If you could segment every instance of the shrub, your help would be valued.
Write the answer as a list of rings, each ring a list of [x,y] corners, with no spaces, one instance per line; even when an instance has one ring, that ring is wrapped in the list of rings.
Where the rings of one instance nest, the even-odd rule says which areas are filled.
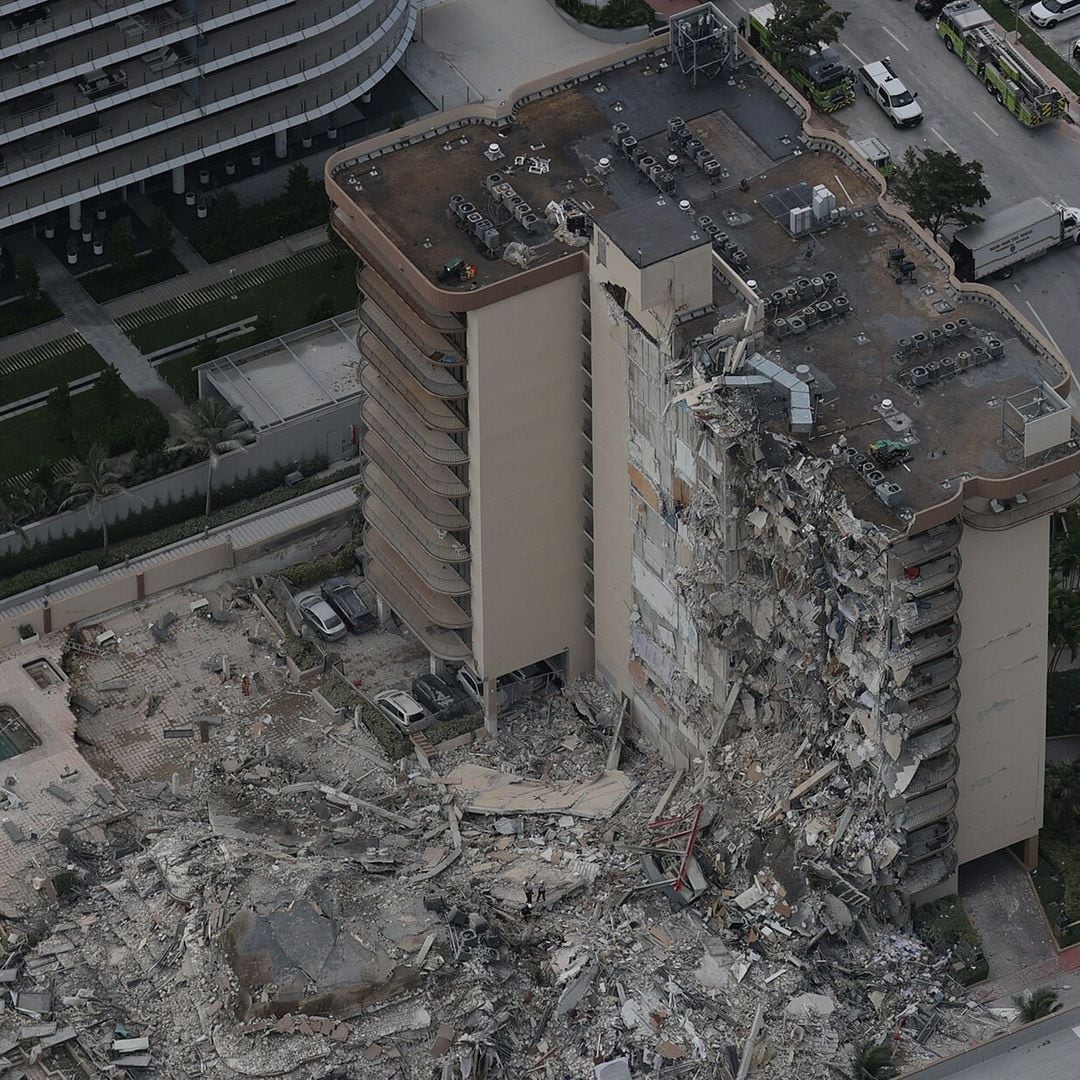
[[[359,707],[360,720],[376,741],[389,761],[393,762],[408,756],[413,752],[413,746],[386,717],[367,701],[365,697],[337,672],[320,688],[320,692],[335,708],[346,710],[351,714],[354,708]]]
[[[436,721],[425,733],[431,742],[435,744],[445,741],[475,730],[483,726],[483,712],[474,712],[462,716]]]
[[[957,964],[963,966],[954,969],[954,977],[965,986],[986,978],[988,974],[988,965],[984,956],[980,936],[970,922],[959,897],[945,897],[916,909],[913,915],[914,932],[935,952],[941,954],[951,952]]]
[[[307,562],[288,568],[278,575],[294,587],[302,587],[321,581],[329,577],[337,576],[348,572],[352,565],[352,547],[348,546],[341,551],[318,557]]]
[[[596,7],[581,0],[555,0],[559,7],[577,21],[597,27],[613,29],[624,29],[643,25],[649,27],[653,25],[655,14],[652,8],[643,0],[612,0],[602,7]]]

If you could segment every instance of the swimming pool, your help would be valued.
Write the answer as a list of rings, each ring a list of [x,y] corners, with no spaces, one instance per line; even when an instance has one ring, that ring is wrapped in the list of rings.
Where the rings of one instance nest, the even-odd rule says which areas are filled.
[[[6,705],[0,705],[0,762],[9,759],[41,745],[40,740],[14,709]]]

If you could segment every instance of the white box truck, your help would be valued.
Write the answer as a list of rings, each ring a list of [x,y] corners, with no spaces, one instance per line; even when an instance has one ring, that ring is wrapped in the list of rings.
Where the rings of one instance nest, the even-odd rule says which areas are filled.
[[[961,280],[974,281],[993,275],[1007,278],[1013,265],[1032,260],[1054,247],[1080,240],[1080,209],[1037,196],[986,218],[983,222],[966,228],[956,233],[951,244],[950,253],[955,263],[957,275]]]

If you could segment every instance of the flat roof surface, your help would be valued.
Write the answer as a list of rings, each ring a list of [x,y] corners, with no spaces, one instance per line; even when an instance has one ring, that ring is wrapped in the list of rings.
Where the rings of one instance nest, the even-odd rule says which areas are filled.
[[[633,207],[650,218],[650,245],[656,250],[685,250],[687,217],[676,206],[682,198],[699,204],[791,152],[800,132],[797,118],[755,77],[744,75],[731,87],[726,80],[705,80],[694,89],[686,76],[657,56],[618,71],[607,72],[577,87],[524,105],[510,130],[498,135],[493,128],[477,123],[336,172],[335,178],[357,207],[371,218],[433,283],[440,267],[461,256],[478,266],[476,284],[482,286],[523,272],[520,267],[501,258],[488,260],[448,214],[449,197],[459,193],[499,226],[501,243],[522,242],[533,248],[529,269],[577,250],[557,241],[548,227],[531,237],[486,193],[484,178],[498,172],[540,215],[551,200],[575,199],[606,231],[608,216]],[[714,183],[684,159],[685,169],[676,174],[677,190],[657,207],[658,190],[612,147],[612,127],[621,122],[659,161],[668,155],[667,120],[679,115],[728,172]],[[600,180],[593,174],[598,160],[607,157],[612,170]],[[497,143],[504,157],[492,162],[484,155],[490,143]],[[613,228],[625,228],[632,215],[615,216]]]
[[[841,434],[863,453],[874,440],[911,438],[909,462],[886,472],[886,479],[903,487],[903,505],[917,511],[941,503],[956,493],[958,477],[1007,477],[1027,470],[1021,447],[1002,433],[1003,399],[1044,382],[1058,385],[1063,371],[1031,351],[1002,316],[990,307],[960,299],[946,279],[876,207],[876,190],[831,154],[791,157],[753,178],[748,192],[729,188],[708,211],[750,257],[742,276],[754,280],[762,297],[793,284],[798,279],[835,273],[838,284],[824,299],[847,296],[852,313],[817,324],[798,336],[777,337],[770,322],[763,353],[790,371],[807,364],[822,396],[810,449],[825,457]],[[945,339],[928,355],[897,358],[898,341],[961,319],[1004,343],[1004,357],[930,385],[914,387],[906,376],[913,366],[950,357],[983,343],[972,336]],[[765,210],[766,196],[800,183],[826,185],[851,212],[839,224],[797,239]],[[835,472],[858,516],[896,526],[898,517],[851,468]],[[723,391],[752,394],[762,418],[776,430],[788,430],[787,399],[779,390]],[[915,265],[914,282],[898,283],[888,253],[899,245]],[[898,432],[888,424],[878,406],[886,399],[911,421],[909,430]],[[726,290],[716,290],[715,302],[723,315],[741,310]],[[684,339],[706,332],[707,318],[683,326]],[[797,315],[808,299],[778,309],[778,316]]]
[[[348,315],[220,358],[199,367],[200,377],[206,379],[218,393],[258,430],[281,423],[289,419],[359,394],[361,389],[358,374],[359,357],[355,344],[356,316]]]

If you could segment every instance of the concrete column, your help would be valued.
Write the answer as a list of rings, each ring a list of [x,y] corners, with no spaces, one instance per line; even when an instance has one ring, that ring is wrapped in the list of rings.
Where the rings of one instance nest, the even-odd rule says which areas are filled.
[[[429,659],[429,670],[431,674],[445,679],[449,674],[449,669],[446,661],[432,655]]]
[[[286,159],[288,154],[287,135],[287,131],[277,131],[275,135],[274,149],[275,155],[278,159]]]
[[[487,733],[494,736],[498,733],[498,716],[497,683],[496,679],[486,679],[483,685],[483,691],[484,703],[483,707],[484,717],[484,726]]]
[[[1036,869],[1038,865],[1039,836],[1036,834],[1023,841],[1023,847],[1022,860],[1026,869],[1030,872]]]
[[[377,595],[376,598],[376,610],[379,624],[384,625],[389,621],[392,615],[392,610],[383,598]]]
[[[174,195],[183,195],[185,191],[185,171],[183,165],[172,168],[172,191]]]
[[[81,229],[82,219],[82,215],[81,202],[76,201],[69,205],[69,227],[72,232],[77,232]]]

